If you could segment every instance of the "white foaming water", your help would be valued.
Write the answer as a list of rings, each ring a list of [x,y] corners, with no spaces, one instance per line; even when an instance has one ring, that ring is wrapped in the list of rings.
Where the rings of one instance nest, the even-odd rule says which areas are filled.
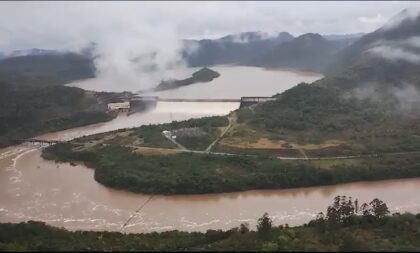
[[[70,140],[82,136],[111,131],[119,129],[137,127],[142,125],[168,123],[174,120],[180,121],[192,118],[198,118],[208,116],[225,115],[239,107],[239,102],[208,102],[158,102],[156,107],[146,112],[129,115],[121,114],[116,118],[108,122],[90,125],[83,127],[75,128],[58,132],[45,134],[37,137],[37,138],[49,140]]]

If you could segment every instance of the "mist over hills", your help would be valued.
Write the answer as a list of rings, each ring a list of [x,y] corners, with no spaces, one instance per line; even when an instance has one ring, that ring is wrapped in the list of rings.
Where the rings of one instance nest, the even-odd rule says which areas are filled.
[[[288,32],[281,32],[274,35],[262,32],[243,32],[243,33],[227,35],[218,39],[188,40],[183,41],[184,49],[182,53],[184,59],[188,66],[194,67],[227,64],[249,65],[267,67],[283,67],[322,72],[335,51],[353,42],[360,35],[330,35],[328,40],[317,34],[306,34],[296,38]],[[16,50],[8,54],[0,53],[0,80],[10,83],[40,85],[63,84],[74,81],[94,77],[96,70],[94,60],[95,42],[79,52],[64,52],[48,49],[41,49],[37,48]]]
[[[358,39],[365,35],[365,33],[356,33],[352,34],[334,34],[322,35],[325,39],[330,40],[346,40],[353,41]]]
[[[203,67],[221,64],[229,64],[276,68],[287,68],[324,73],[329,78],[342,78],[342,86],[350,85],[355,80],[360,81],[367,80],[378,81],[397,82],[403,79],[411,82],[415,81],[418,70],[420,44],[419,33],[420,22],[418,16],[412,14],[405,10],[388,22],[385,26],[367,34],[338,34],[322,35],[314,33],[308,33],[296,37],[286,32],[281,32],[274,35],[262,32],[245,32],[237,34],[231,34],[217,39],[183,40],[184,48],[182,56],[187,65],[193,67]],[[0,80],[12,83],[41,85],[60,84],[82,79],[94,77],[96,70],[94,60],[96,56],[93,55],[95,44],[91,44],[88,48],[77,53],[65,52],[38,48],[18,50],[8,54],[0,53]]]
[[[367,34],[349,46],[338,52],[326,71],[329,80],[340,79],[340,87],[352,88],[369,83],[383,86],[386,84],[393,86],[401,86],[408,83],[419,87],[420,75],[420,16],[404,10],[382,27],[371,33]]]
[[[94,77],[95,75],[95,66],[92,58],[81,54],[73,53],[62,53],[51,50],[41,50],[37,49],[28,51],[15,53],[19,56],[8,57],[0,60],[0,81],[18,85],[32,85],[43,86],[70,83],[68,82]]]
[[[341,39],[329,40],[318,34],[309,33],[300,36],[288,42],[282,43],[267,51],[249,62],[250,65],[266,67],[281,68],[281,67],[320,72],[323,72],[326,67],[337,52],[341,49],[351,44],[351,41]]]
[[[269,36],[256,32],[249,32],[234,35],[230,35],[214,40],[201,40],[197,41],[189,40],[184,42],[185,48],[183,54],[184,58],[189,66],[204,66],[220,64],[229,64],[248,65],[264,67],[275,67],[294,68],[300,70],[306,70],[318,72],[323,72],[337,51],[349,45],[363,35],[359,34],[330,35],[324,36],[312,33],[304,34],[296,38],[287,32],[282,32],[275,36]]]
[[[284,32],[278,33],[277,36],[269,36],[266,34],[259,32],[248,32],[232,35],[228,35],[219,39],[213,40],[208,39],[198,40],[184,40],[184,49],[183,56],[189,66],[195,67],[200,66],[209,66],[219,64],[238,64],[249,60],[257,56],[263,52],[272,48],[280,43],[289,41],[294,38],[291,34]]]

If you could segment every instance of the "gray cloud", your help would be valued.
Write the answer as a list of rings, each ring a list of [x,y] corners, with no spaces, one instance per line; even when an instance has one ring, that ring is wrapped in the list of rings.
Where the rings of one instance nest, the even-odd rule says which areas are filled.
[[[398,100],[400,109],[407,112],[410,112],[418,114],[418,110],[420,107],[420,90],[415,86],[411,84],[405,84],[404,86],[392,89],[394,94]]]
[[[343,98],[347,99],[352,98],[363,100],[369,100],[376,103],[382,103],[388,100],[393,99],[394,103],[394,109],[399,113],[419,114],[420,104],[420,89],[416,86],[410,83],[404,82],[399,85],[401,86],[393,86],[385,87],[381,84],[373,82],[365,82],[367,83],[362,83],[355,89],[344,95]]]
[[[375,43],[371,48],[366,51],[375,56],[381,57],[388,60],[393,61],[397,61],[401,60],[416,64],[420,63],[420,37],[416,36],[412,36],[404,40],[383,40]]]
[[[369,50],[369,52],[377,56],[379,56],[392,61],[396,61],[400,60],[410,62],[415,64],[420,63],[420,55],[414,53],[406,50],[402,48],[395,47],[384,45],[380,46],[378,46],[373,48]]]

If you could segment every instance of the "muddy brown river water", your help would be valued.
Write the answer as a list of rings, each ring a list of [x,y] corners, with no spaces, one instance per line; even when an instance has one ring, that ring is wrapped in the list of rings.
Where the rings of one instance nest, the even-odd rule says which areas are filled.
[[[73,166],[67,163],[57,163],[44,160],[40,157],[42,146],[33,144],[24,144],[0,150],[0,222],[18,222],[30,220],[44,221],[52,225],[70,229],[119,231],[129,221],[122,232],[145,232],[171,230],[175,229],[189,231],[204,231],[208,229],[228,229],[245,222],[255,225],[256,221],[264,212],[268,212],[276,224],[300,225],[310,220],[320,211],[324,211],[336,194],[357,197],[361,203],[377,197],[385,201],[393,212],[420,212],[420,179],[410,179],[355,183],[330,186],[280,190],[262,190],[220,194],[163,196],[153,196],[131,193],[107,188],[94,181],[92,170],[82,165]],[[238,103],[162,103],[149,112],[136,114],[129,116],[121,115],[112,121],[43,135],[38,138],[68,140],[80,136],[146,124],[167,122],[171,120],[180,120],[196,117],[225,114],[238,107]],[[245,89],[240,95],[252,95]],[[320,78],[314,74],[313,80]]]

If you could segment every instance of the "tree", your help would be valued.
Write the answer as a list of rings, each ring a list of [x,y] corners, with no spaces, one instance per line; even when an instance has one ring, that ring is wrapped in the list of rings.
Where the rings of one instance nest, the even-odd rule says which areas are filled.
[[[369,203],[372,208],[372,212],[376,219],[379,219],[384,217],[390,213],[386,203],[385,203],[377,198],[375,198]]]
[[[240,227],[239,230],[241,234],[244,234],[249,232],[249,224],[247,223],[242,223],[241,225],[240,223]]]
[[[266,238],[269,236],[272,228],[272,221],[270,217],[269,218],[268,213],[264,213],[264,215],[260,218],[258,219],[257,230],[259,234],[261,237]]]
[[[356,215],[359,211],[359,204],[358,199],[355,199],[354,203],[355,211]]]

